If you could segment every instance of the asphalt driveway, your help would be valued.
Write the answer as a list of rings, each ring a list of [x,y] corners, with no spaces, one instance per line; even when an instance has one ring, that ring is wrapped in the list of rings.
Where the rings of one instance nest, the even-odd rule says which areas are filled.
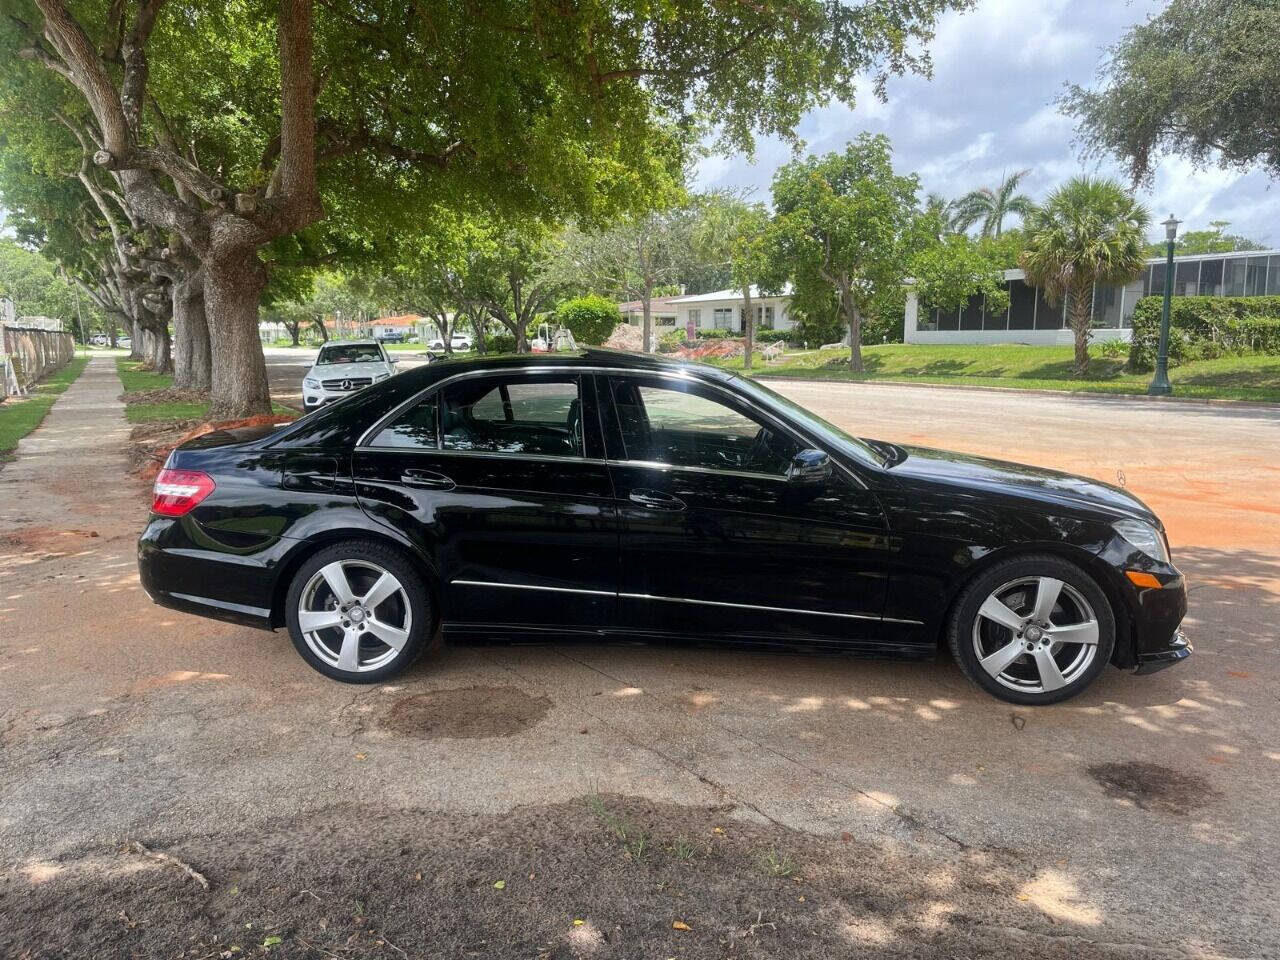
[[[983,696],[946,659],[927,666],[682,648],[564,644],[462,647],[421,663],[398,684],[358,688],[332,684],[303,666],[287,639],[154,608],[138,587],[132,545],[145,517],[145,495],[124,476],[124,426],[112,362],[97,359],[0,473],[0,911],[20,909],[27,939],[77,916],[123,945],[163,924],[112,904],[136,883],[181,885],[183,898],[207,896],[169,865],[121,851],[133,839],[204,868],[217,898],[248,887],[264,856],[286,865],[307,843],[361,861],[348,830],[365,830],[371,851],[409,834],[406,817],[430,818],[430,830],[396,849],[429,843],[442,864],[451,823],[473,852],[502,846],[590,851],[569,810],[605,825],[624,862],[655,863],[631,848],[603,796],[637,822],[673,823],[713,844],[744,842],[742,863],[769,865],[744,887],[711,889],[686,876],[689,910],[702,889],[704,919],[681,931],[681,912],[622,914],[625,897],[580,862],[568,871],[587,888],[558,894],[549,928],[497,949],[502,909],[475,905],[471,931],[436,932],[461,954],[552,956],[829,956],[842,951],[884,956],[909,943],[913,955],[1262,956],[1280,950],[1280,800],[1274,787],[1280,770],[1280,505],[1280,410],[911,387],[773,382],[773,386],[856,433],[1018,459],[1124,482],[1166,518],[1176,559],[1192,584],[1188,629],[1198,649],[1190,663],[1144,679],[1110,671],[1083,697],[1048,709],[1016,709]],[[283,907],[320,897],[268,898],[289,882],[277,874],[260,894],[281,926],[276,949],[302,956],[349,956],[335,939],[308,953],[318,934]],[[368,955],[454,955],[453,948],[412,952],[385,917]],[[243,917],[217,899],[194,905],[216,954],[226,932],[209,918]],[[783,893],[791,911],[838,900],[839,924],[780,911]],[[635,898],[673,897],[670,877],[654,875],[634,887]],[[38,947],[0,920],[0,956]],[[748,949],[788,924],[814,939]],[[927,938],[959,930],[980,931],[985,949]],[[466,896],[492,895],[496,879],[474,866]],[[879,877],[878,896],[848,892],[851,875]],[[646,922],[676,941],[633,939]],[[739,860],[722,860],[716,882],[728,883]],[[976,893],[966,881],[1000,874]],[[821,880],[844,862],[853,873]]]

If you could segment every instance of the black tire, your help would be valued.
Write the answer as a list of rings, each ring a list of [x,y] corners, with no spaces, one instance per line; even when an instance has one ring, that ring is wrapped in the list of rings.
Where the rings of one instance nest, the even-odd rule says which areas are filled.
[[[398,549],[367,540],[347,540],[321,549],[305,560],[293,576],[285,601],[285,615],[290,637],[296,650],[311,667],[330,678],[346,683],[365,684],[377,683],[398,675],[408,669],[426,650],[435,646],[438,636],[430,591],[418,567]],[[355,576],[375,574],[362,564],[371,564],[394,576],[403,592],[386,602],[393,604],[390,615],[408,613],[408,638],[388,662],[370,669],[347,670],[322,657],[311,647],[300,625],[300,605],[308,585],[324,568],[336,562],[348,563]],[[341,647],[342,629],[335,627],[316,632],[321,648],[334,653]],[[376,622],[368,623],[369,633],[356,641],[357,661],[361,658],[361,647],[385,647],[384,655],[394,649],[373,636]],[[403,626],[405,622],[402,618],[396,625]]]
[[[956,601],[947,628],[947,642],[953,657],[967,677],[977,685],[999,699],[1012,703],[1035,706],[1057,703],[1078,695],[1094,682],[1110,661],[1115,642],[1115,616],[1107,597],[1092,576],[1074,563],[1053,555],[1033,554],[1005,560],[982,572],[967,585]],[[1026,691],[1012,687],[983,668],[975,642],[975,625],[984,602],[1003,587],[1021,580],[1037,577],[1053,578],[1068,586],[1091,607],[1097,626],[1097,645],[1092,660],[1078,670],[1064,686],[1054,690]],[[1012,640],[1017,634],[988,620],[978,629]],[[1037,671],[1034,655],[1010,664],[1010,670]],[[1063,604],[1076,604],[1076,600],[1066,590]]]

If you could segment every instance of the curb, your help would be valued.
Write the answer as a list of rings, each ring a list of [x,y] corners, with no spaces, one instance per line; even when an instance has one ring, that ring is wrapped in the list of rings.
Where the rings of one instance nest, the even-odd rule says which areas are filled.
[[[790,381],[815,384],[882,385],[920,388],[951,389],[1049,397],[1068,397],[1122,401],[1139,401],[1157,403],[1184,404],[1238,408],[1254,408],[1280,414],[1280,401],[1241,400],[1228,398],[1161,396],[1082,390],[1058,390],[993,386],[989,385],[879,379],[853,379],[815,378],[785,375],[753,374],[754,379],[782,382]]]

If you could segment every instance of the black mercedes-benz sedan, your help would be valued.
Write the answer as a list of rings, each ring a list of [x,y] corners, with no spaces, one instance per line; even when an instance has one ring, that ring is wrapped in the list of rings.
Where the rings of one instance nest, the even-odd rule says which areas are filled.
[[[1192,652],[1180,629],[1187,593],[1158,517],[1126,491],[1070,474],[852,436],[752,380],[709,366],[599,350],[578,353],[443,361],[392,378],[284,426],[209,433],[176,448],[157,478],[151,517],[138,545],[142,585],[156,603],[266,629],[286,626],[299,653],[314,669],[342,682],[378,682],[404,670],[440,639],[459,635],[680,639],[928,659],[945,646],[969,678],[996,697],[1022,704],[1054,703],[1084,691],[1109,664],[1143,674],[1179,662]]]

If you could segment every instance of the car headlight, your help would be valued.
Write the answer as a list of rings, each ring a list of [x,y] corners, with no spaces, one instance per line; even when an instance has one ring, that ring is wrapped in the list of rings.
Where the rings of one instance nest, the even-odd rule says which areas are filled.
[[[382,373],[374,375],[372,382],[376,383],[389,378],[391,373]]]
[[[1150,558],[1167,564],[1170,560],[1165,540],[1158,529],[1148,523],[1134,519],[1124,519],[1116,522],[1113,527],[1118,534],[1130,544]]]
[[[308,377],[304,379],[304,386],[313,389],[319,389],[322,385],[318,379]]]

